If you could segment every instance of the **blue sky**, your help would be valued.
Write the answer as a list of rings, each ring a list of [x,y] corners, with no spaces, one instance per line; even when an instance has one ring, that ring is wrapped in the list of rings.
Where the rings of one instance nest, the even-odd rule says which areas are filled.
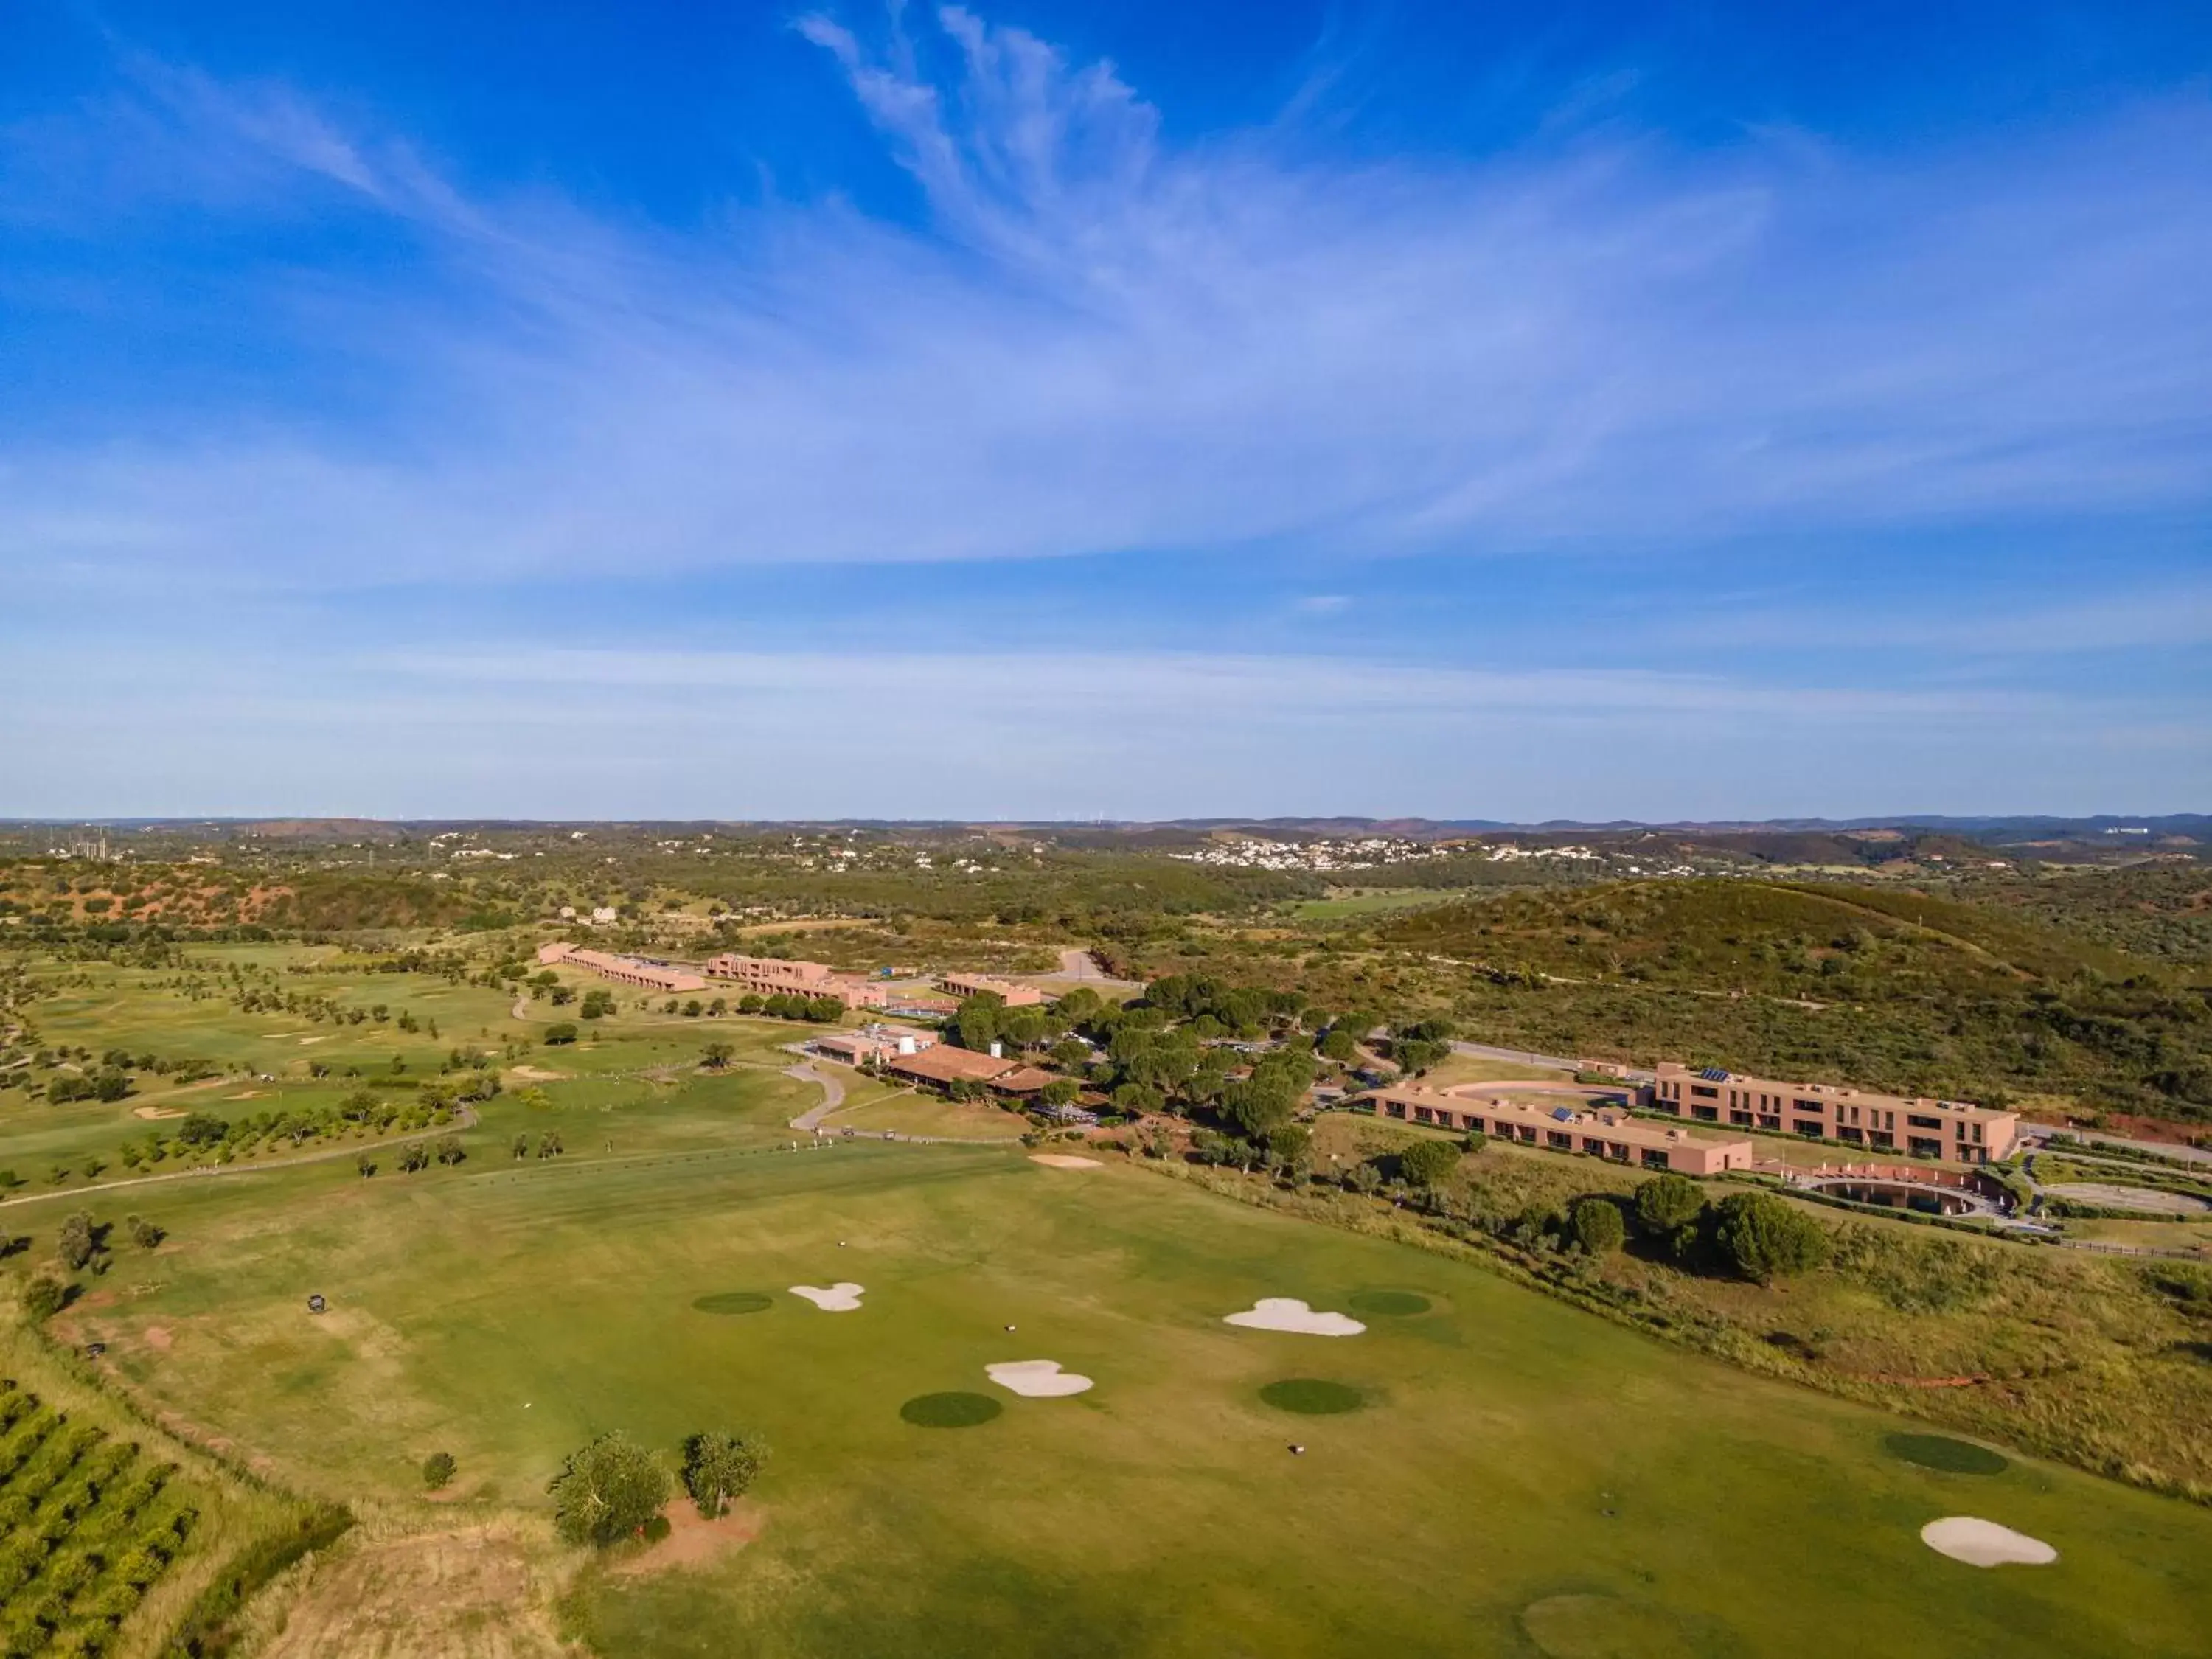
[[[1510,818],[2205,810],[2212,781],[2212,12],[2201,5],[633,7],[62,3],[12,14],[0,112],[0,814],[1098,817],[1352,811]]]

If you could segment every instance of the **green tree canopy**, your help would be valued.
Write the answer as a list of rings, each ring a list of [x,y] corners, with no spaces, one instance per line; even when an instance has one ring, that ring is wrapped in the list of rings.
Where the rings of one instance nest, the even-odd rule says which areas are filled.
[[[1462,1154],[1459,1146],[1442,1139],[1421,1139],[1401,1149],[1398,1155],[1401,1175],[1410,1184],[1425,1188],[1435,1188],[1449,1178],[1456,1169]]]
[[[730,1501],[742,1495],[750,1487],[769,1454],[768,1446],[757,1438],[719,1432],[702,1432],[691,1435],[684,1444],[683,1483],[703,1518],[714,1519],[725,1512]]]
[[[547,1489],[554,1498],[556,1528],[566,1542],[605,1547],[635,1532],[655,1516],[671,1497],[670,1475],[652,1453],[618,1431],[600,1436],[569,1456]]]
[[[1591,1255],[1606,1255],[1620,1249],[1626,1241],[1626,1231],[1620,1207],[1609,1199],[1589,1195],[1575,1201],[1569,1210],[1569,1225],[1575,1243]]]
[[[1637,1188],[1632,1205],[1639,1230],[1654,1237],[1669,1237],[1697,1222],[1706,1208],[1705,1190],[1695,1182],[1680,1174],[1664,1173],[1646,1181]]]
[[[1769,1194],[1738,1193],[1723,1200],[1715,1212],[1715,1239],[1724,1257],[1741,1277],[1761,1284],[1810,1270],[1827,1261],[1832,1249],[1828,1233],[1819,1224]]]

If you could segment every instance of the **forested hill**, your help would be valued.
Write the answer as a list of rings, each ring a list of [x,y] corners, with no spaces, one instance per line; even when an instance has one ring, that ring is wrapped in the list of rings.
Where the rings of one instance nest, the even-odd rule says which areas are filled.
[[[1607,1045],[1641,1058],[1655,1054],[1993,1101],[2072,1097],[2107,1109],[2212,1121],[2212,1015],[2203,965],[2130,952],[2077,927],[2052,926],[2018,904],[1991,903],[1869,884],[1789,884],[1721,879],[1631,883],[1501,895],[1424,910],[1376,927],[1371,942],[1465,964],[1474,970],[1468,1011],[1534,1040]]]

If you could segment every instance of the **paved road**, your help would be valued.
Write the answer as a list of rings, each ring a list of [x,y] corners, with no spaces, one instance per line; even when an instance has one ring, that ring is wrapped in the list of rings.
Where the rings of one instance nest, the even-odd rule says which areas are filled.
[[[2169,1143],[2130,1139],[2096,1130],[2073,1130],[2043,1123],[2022,1122],[2020,1132],[2023,1139],[2045,1147],[2053,1136],[2069,1136],[2083,1140],[2083,1152],[2094,1152],[2092,1140],[2190,1162],[2212,1164],[2212,1149]]]
[[[814,1132],[823,1119],[843,1105],[846,1091],[842,1079],[818,1071],[810,1064],[799,1063],[785,1068],[782,1074],[804,1083],[813,1083],[821,1086],[824,1093],[823,1102],[790,1121],[791,1128],[810,1133]]]

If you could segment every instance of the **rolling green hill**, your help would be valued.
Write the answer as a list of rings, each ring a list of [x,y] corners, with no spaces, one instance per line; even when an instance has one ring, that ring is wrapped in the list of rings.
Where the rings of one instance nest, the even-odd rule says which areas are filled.
[[[2177,966],[2032,920],[2018,910],[1887,886],[1707,880],[1638,883],[1505,896],[1422,911],[1376,927],[1371,943],[1452,960],[1474,970],[1458,1000],[1463,1013],[1494,1033],[1646,1059],[1662,1054],[1753,1069],[1844,1077],[1865,1085],[1976,1098],[2071,1100],[2097,1109],[2212,1121],[2212,1007]]]

